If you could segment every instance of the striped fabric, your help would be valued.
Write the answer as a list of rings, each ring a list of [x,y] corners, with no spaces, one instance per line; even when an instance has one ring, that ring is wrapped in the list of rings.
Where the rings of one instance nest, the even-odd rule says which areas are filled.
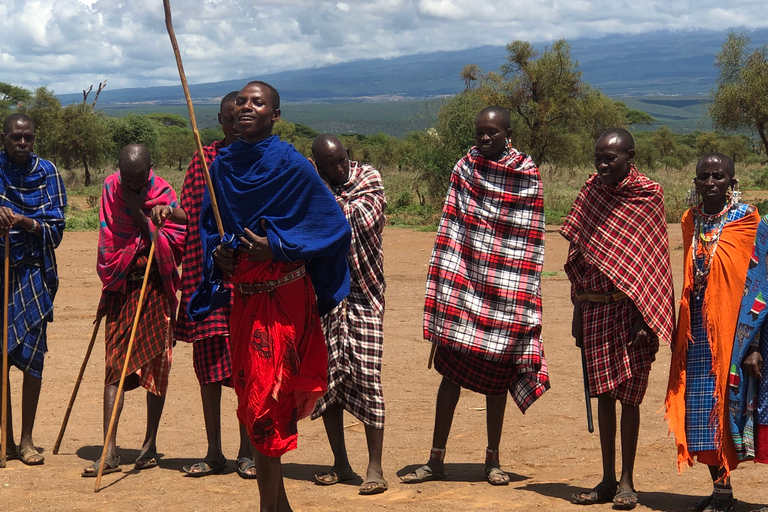
[[[182,262],[180,313],[177,322],[174,335],[176,340],[188,342],[202,341],[208,338],[219,336],[228,337],[229,333],[228,323],[231,306],[227,305],[212,312],[204,321],[194,322],[185,314],[190,297],[202,280],[202,264],[203,256],[199,225],[200,212],[206,185],[204,175],[202,162],[197,151],[189,165],[182,188],[180,199],[180,206],[185,212],[188,218],[186,248]],[[216,141],[211,145],[203,148],[204,156],[209,168],[222,146],[222,141]]]
[[[685,426],[688,449],[691,453],[716,449],[716,438],[718,427],[712,420],[713,409],[716,402],[714,397],[716,384],[715,376],[712,372],[712,353],[704,324],[703,307],[706,285],[706,281],[700,295],[692,293],[690,297],[691,311],[691,336],[688,343],[686,374],[685,402],[686,406]],[[746,213],[748,204],[741,204],[727,212],[726,223],[743,218]],[[705,225],[704,231],[711,231]],[[698,263],[702,264],[700,257]]]
[[[646,390],[649,373],[659,347],[658,337],[653,333],[647,343],[628,346],[633,326],[638,317],[639,311],[631,300],[625,300],[616,303],[604,304],[585,301],[581,303],[583,327],[583,347],[585,352],[590,395],[595,396],[606,393],[624,404],[636,406],[641,404]],[[572,294],[588,290],[599,293],[607,293],[615,291],[617,286],[596,266],[587,264],[581,253],[571,244],[569,256],[565,266],[566,272],[572,281]]]
[[[664,211],[663,191],[659,185],[640,173],[633,167],[627,177],[615,186],[606,186],[601,183],[597,174],[591,176],[581,190],[559,232],[572,243],[569,260],[580,252],[587,264],[595,266],[608,277],[618,290],[627,294],[640,311],[647,324],[660,339],[670,343],[674,326],[674,295],[669,252],[667,229]],[[576,276],[569,275],[573,284]]]
[[[349,297],[322,319],[328,350],[328,391],[317,403],[311,418],[316,419],[331,405],[339,404],[365,424],[378,429],[384,428],[384,402],[380,376],[383,350],[383,326],[385,282],[383,268],[382,236],[385,220],[386,199],[380,173],[373,167],[350,162],[350,173],[348,183],[336,188],[334,192],[352,228],[351,248],[347,258],[351,279]]]
[[[53,301],[58,288],[58,276],[54,250],[61,241],[65,226],[64,211],[66,204],[66,196],[63,182],[56,167],[50,162],[32,154],[27,167],[22,170],[10,161],[4,149],[0,154],[0,203],[17,213],[36,220],[41,226],[42,234],[39,238],[20,229],[12,229],[10,233],[10,297],[9,361],[16,367],[41,379],[45,353],[47,349],[46,323],[53,320]],[[4,252],[4,239],[0,245],[0,261]]]
[[[549,388],[549,383],[541,338],[541,272],[544,254],[544,230],[543,193],[538,169],[530,157],[508,146],[499,161],[487,160],[475,146],[455,165],[428,271],[424,321],[424,338],[442,347],[515,367],[515,376],[509,383],[509,389],[518,406],[523,411]]]

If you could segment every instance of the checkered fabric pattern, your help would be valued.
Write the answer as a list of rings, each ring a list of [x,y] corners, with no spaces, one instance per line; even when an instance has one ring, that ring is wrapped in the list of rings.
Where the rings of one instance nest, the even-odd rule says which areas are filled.
[[[590,177],[579,193],[559,233],[572,243],[569,260],[580,253],[587,263],[596,267],[609,278],[618,290],[627,294],[641,312],[645,321],[659,338],[669,343],[674,329],[674,295],[663,195],[660,185],[652,181],[632,167],[627,177],[615,186],[604,186],[596,174]],[[577,276],[569,274],[572,284]]]
[[[333,190],[352,228],[351,248],[347,258],[351,277],[349,297],[322,319],[328,350],[328,391],[317,403],[311,418],[316,419],[331,405],[339,404],[365,424],[378,429],[384,428],[384,402],[380,376],[383,350],[383,326],[385,281],[383,267],[382,234],[385,222],[386,199],[380,173],[372,167],[350,162],[349,182]]]
[[[216,383],[220,383],[231,388],[231,382],[232,366],[229,342],[229,336],[212,336],[210,337],[201,339],[193,343],[193,365],[196,376],[201,386],[207,384]]]
[[[715,405],[716,377],[712,370],[712,353],[704,322],[703,306],[706,286],[706,281],[699,296],[691,292],[690,298],[691,334],[688,344],[686,365],[685,412],[685,428],[689,452],[697,452],[717,449],[716,440],[718,427],[713,415]],[[746,214],[748,204],[742,204],[728,211],[726,223],[743,218]],[[703,230],[711,232],[711,227],[704,225]],[[698,264],[702,266],[701,258],[697,256]]]
[[[490,361],[474,355],[461,353],[438,345],[434,358],[434,367],[439,374],[462,387],[478,393],[493,396],[505,395],[510,389],[515,375],[514,365]]]
[[[441,346],[492,361],[514,365],[519,378],[514,379],[512,393],[522,410],[545,391],[549,384],[541,339],[541,285],[540,278],[544,255],[544,230],[543,193],[538,169],[530,157],[508,146],[499,161],[487,160],[475,146],[455,166],[431,258],[427,279],[424,321],[424,338]]]
[[[172,354],[171,308],[158,274],[152,271],[148,281],[140,321],[137,328],[133,348],[127,370],[127,375],[138,373],[140,385],[155,395],[164,396],[167,390]],[[105,385],[114,384],[119,381],[141,290],[142,281],[127,281],[125,294],[117,292],[103,292],[103,302],[106,325],[105,374]],[[141,273],[146,266],[147,259],[145,255],[139,257],[133,270]]]
[[[182,262],[181,293],[180,307],[174,335],[176,340],[191,342],[199,341],[204,344],[208,338],[229,335],[229,318],[231,305],[227,305],[217,310],[212,311],[206,320],[194,323],[185,313],[190,297],[202,280],[202,263],[203,257],[199,226],[200,210],[206,186],[202,162],[197,151],[188,168],[182,188],[180,199],[180,207],[186,212],[188,219],[186,249]],[[203,148],[204,157],[209,166],[214,161],[224,141],[216,141],[211,145]],[[205,370],[205,373],[226,373],[227,369],[223,367]],[[223,356],[217,361],[224,362]],[[216,350],[215,346],[210,350]]]
[[[53,320],[53,302],[59,283],[54,250],[61,241],[65,226],[64,211],[66,204],[65,188],[57,169],[52,163],[32,153],[27,168],[21,169],[9,160],[4,149],[0,154],[0,204],[10,208],[17,213],[36,220],[40,225],[43,234],[39,238],[20,229],[13,229],[10,233],[10,296],[9,360],[14,366],[41,379],[45,353],[47,349],[46,323]],[[4,252],[4,239],[0,245],[0,261]]]
[[[581,303],[583,326],[583,344],[587,366],[590,395],[595,397],[606,392],[626,405],[640,405],[646,390],[649,373],[659,347],[658,337],[653,333],[647,343],[628,346],[632,328],[640,312],[630,299],[614,303],[603,304],[586,301]],[[588,264],[572,243],[565,269],[572,281],[572,294],[588,291],[599,293],[610,293],[616,290],[614,283],[595,266]]]

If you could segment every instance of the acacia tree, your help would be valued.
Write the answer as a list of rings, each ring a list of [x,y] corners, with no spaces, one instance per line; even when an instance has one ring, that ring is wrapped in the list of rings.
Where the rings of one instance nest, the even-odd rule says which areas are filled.
[[[732,131],[745,129],[755,131],[759,137],[764,150],[768,151],[768,45],[763,45],[751,51],[749,50],[750,38],[744,33],[738,34],[731,32],[723,44],[721,52],[717,54],[715,64],[721,70],[717,82],[717,88],[712,95],[713,102],[709,112],[715,126],[722,129]]]
[[[111,152],[112,148],[112,138],[109,128],[102,115],[91,112],[91,105],[81,104],[70,104],[61,111],[60,121],[54,134],[56,154],[61,160],[65,167],[70,168],[77,165],[82,165],[84,169],[84,183],[86,187],[92,183],[91,168],[102,164]]]
[[[6,117],[12,113],[17,106],[29,100],[31,96],[31,92],[23,88],[6,83],[0,81],[0,123],[2,123]]]
[[[23,104],[19,106],[19,111],[29,115],[32,119],[36,129],[35,146],[36,153],[57,163],[58,161],[56,134],[59,130],[59,125],[61,121],[61,103],[56,97],[54,91],[44,87],[40,87],[35,90],[34,95]]]

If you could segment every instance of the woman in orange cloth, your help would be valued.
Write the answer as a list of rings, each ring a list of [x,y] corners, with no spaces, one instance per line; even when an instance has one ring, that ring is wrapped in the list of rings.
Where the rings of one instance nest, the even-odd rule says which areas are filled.
[[[738,465],[738,458],[729,429],[727,384],[734,337],[747,272],[757,228],[760,218],[754,206],[739,203],[733,189],[737,183],[733,161],[723,154],[709,153],[698,162],[694,182],[700,202],[684,213],[682,220],[684,247],[684,281],[665,406],[670,431],[674,432],[678,451],[678,467],[681,471],[687,465],[692,466],[695,458],[701,463],[707,464],[713,481],[713,492],[687,510],[694,511],[730,511],[735,503],[728,473]]]

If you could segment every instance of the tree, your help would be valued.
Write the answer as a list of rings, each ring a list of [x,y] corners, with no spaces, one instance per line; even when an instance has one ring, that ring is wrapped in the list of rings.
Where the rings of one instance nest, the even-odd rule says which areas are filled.
[[[501,96],[512,111],[517,113],[523,121],[525,130],[522,134],[522,146],[531,154],[536,162],[540,164],[549,160],[549,156],[553,148],[557,148],[564,136],[568,135],[580,109],[578,104],[585,92],[577,62],[572,60],[569,44],[562,38],[539,54],[529,42],[517,40],[507,45],[507,63],[501,67],[501,76],[489,74],[489,81]]]
[[[93,113],[90,105],[82,103],[78,104],[70,104],[61,111],[61,122],[57,124],[57,128],[53,134],[56,153],[65,167],[70,168],[77,165],[82,165],[84,169],[84,184],[88,187],[91,183],[91,168],[102,164],[108,157],[112,149],[112,137],[107,123],[101,114]]]
[[[153,160],[157,158],[157,146],[158,134],[157,123],[146,116],[130,114],[126,116],[117,118],[107,118],[108,124],[111,132],[113,144],[113,153],[115,160],[124,146],[131,144],[143,144],[148,147],[152,156]]]
[[[763,45],[749,52],[750,39],[745,33],[739,34],[731,32],[722,47],[722,51],[717,54],[715,64],[720,70],[716,89],[712,95],[713,102],[709,111],[715,127],[730,131],[751,130],[757,132],[764,151],[768,151],[768,45]]]
[[[187,128],[188,122],[185,118],[177,114],[167,113],[152,113],[150,114],[146,114],[146,117],[160,124],[161,126],[166,127],[174,126],[182,128]]]
[[[465,91],[472,89],[474,83],[478,81],[482,75],[481,69],[477,65],[473,64],[466,64],[462,69],[460,76],[465,84]]]
[[[158,158],[161,163],[170,167],[177,166],[178,171],[182,172],[185,166],[191,159],[196,149],[196,145],[192,131],[175,125],[160,128],[158,143]]]
[[[41,86],[35,90],[34,95],[19,107],[19,111],[29,115],[36,127],[35,148],[36,153],[55,162],[58,161],[56,134],[60,131],[62,103],[56,98],[54,91]]]
[[[6,83],[0,81],[0,123],[17,108],[18,105],[27,101],[31,98],[31,92],[23,88]]]

